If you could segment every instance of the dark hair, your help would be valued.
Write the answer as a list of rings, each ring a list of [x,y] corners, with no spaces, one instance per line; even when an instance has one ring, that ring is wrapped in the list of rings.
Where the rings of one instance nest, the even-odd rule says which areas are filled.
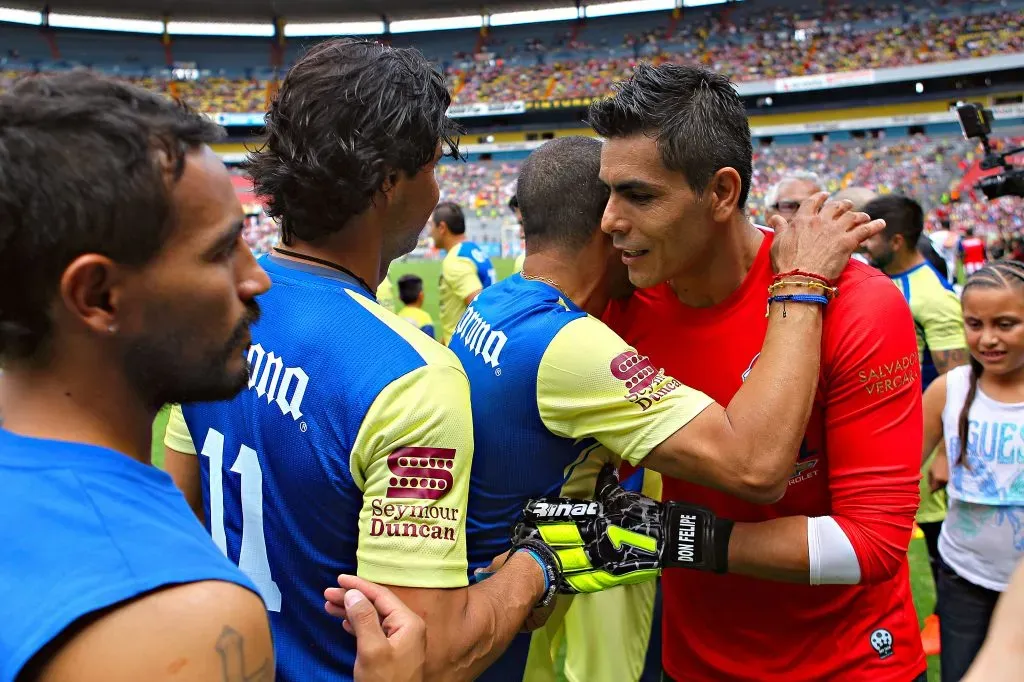
[[[508,205],[509,209],[514,211],[519,208],[519,203],[517,194],[513,194],[508,201]]]
[[[989,263],[967,277],[962,293],[966,294],[969,288],[1004,288],[1012,286],[1024,287],[1024,263],[1012,260],[1003,260]],[[958,433],[960,447],[956,462],[961,462],[966,469],[971,469],[967,457],[967,442],[969,426],[969,412],[977,393],[978,381],[983,371],[983,365],[971,355],[970,360],[970,379],[968,392],[958,420]]]
[[[0,99],[0,358],[20,360],[40,357],[48,344],[52,323],[48,310],[63,271],[77,256],[95,252],[127,266],[143,266],[160,251],[173,227],[172,186],[183,174],[187,153],[222,137],[223,130],[206,118],[173,101],[134,86],[81,72],[25,80]]]
[[[588,243],[600,226],[602,216],[609,197],[609,190],[600,180],[601,142],[593,138],[571,135],[546,142],[532,152],[522,165],[517,182],[517,194],[523,219],[523,230],[529,249],[548,245],[564,247],[571,250],[578,250]]]
[[[244,167],[252,176],[257,194],[267,197],[269,215],[280,219],[283,243],[290,244],[294,238],[311,242],[342,230],[351,219],[370,208],[376,194],[395,182],[399,172],[412,177],[433,160],[439,141],[444,151],[458,156],[456,138],[461,129],[445,114],[452,100],[441,75],[415,49],[386,47],[369,40],[346,38],[325,41],[310,49],[288,72],[266,116],[266,143],[250,153]]]
[[[464,234],[466,227],[464,214],[459,205],[453,202],[442,202],[436,206],[432,215],[434,223],[445,222],[450,233],[457,234]]]
[[[900,234],[904,239],[906,249],[912,251],[916,249],[924,227],[924,213],[919,203],[903,195],[891,194],[874,198],[864,206],[863,211],[873,219],[884,219],[886,223],[884,234],[887,239]]]
[[[654,137],[657,141],[662,163],[666,168],[682,173],[693,190],[701,195],[706,190],[716,172],[725,167],[733,167],[742,179],[738,205],[741,210],[745,207],[751,183],[753,150],[746,110],[732,83],[727,77],[699,67],[666,63],[656,67],[640,62],[630,78],[613,85],[614,96],[596,100],[590,107],[588,121],[597,133],[607,138],[644,134]]]
[[[413,303],[418,299],[423,287],[423,279],[414,274],[407,274],[400,277],[398,281],[399,298],[404,304],[408,305]]]

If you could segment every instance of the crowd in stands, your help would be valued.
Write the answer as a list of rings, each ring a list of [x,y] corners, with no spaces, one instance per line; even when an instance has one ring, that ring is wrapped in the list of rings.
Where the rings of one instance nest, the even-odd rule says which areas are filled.
[[[253,79],[232,79],[221,77],[208,77],[193,81],[166,81],[155,86],[167,91],[174,96],[202,110],[210,112],[237,113],[262,112],[267,108],[269,83],[265,80]]]
[[[707,11],[672,22],[666,14],[649,15],[650,28],[641,32],[630,31],[609,40],[607,27],[597,43],[588,42],[586,26],[557,33],[546,42],[534,36],[507,44],[496,30],[481,47],[486,55],[450,54],[443,64],[457,103],[592,97],[606,93],[613,81],[628,76],[638,59],[705,64],[739,82],[870,68],[882,68],[1024,52],[1024,23],[1019,0],[1004,0],[1000,3],[942,3],[938,5],[867,5],[819,3],[816,8],[798,11],[768,7]],[[271,85],[260,77],[237,78],[208,74],[195,81],[176,81],[168,76],[130,79],[150,88],[173,94],[208,112],[256,112],[265,110]],[[0,91],[31,72],[23,67],[0,75]]]
[[[958,138],[933,139],[920,135],[900,140],[863,140],[840,142],[815,142],[808,145],[776,145],[755,149],[754,169],[747,211],[754,222],[765,224],[765,192],[783,177],[795,171],[811,172],[821,178],[830,193],[849,186],[868,187],[881,193],[901,193],[918,200],[927,212],[926,229],[931,232],[952,227],[960,231],[971,228],[992,242],[1011,235],[1024,235],[1024,200],[1013,198],[990,201],[968,189],[961,194],[959,188],[965,172],[977,156],[973,144]],[[519,167],[519,162],[480,161],[468,163],[444,163],[438,166],[437,175],[442,201],[453,201],[462,207],[467,217],[467,230],[473,240],[483,244],[501,242],[503,234],[516,234],[514,218],[507,206]],[[277,225],[254,206],[244,235],[256,254],[266,252],[277,242]]]
[[[181,100],[201,111],[212,113],[241,113],[260,112],[266,109],[270,84],[267,80],[257,79],[234,79],[216,76],[207,77],[192,81],[180,81],[165,77],[121,77],[125,80],[149,90],[160,92]],[[7,69],[0,72],[0,92],[5,91],[14,85],[19,79],[32,76],[30,72]]]
[[[519,168],[518,162],[479,162],[477,163],[444,163],[437,166],[437,177],[441,192],[441,201],[451,201],[461,205],[468,219],[505,221],[508,217],[507,203],[511,194],[511,188],[517,176]]]
[[[628,75],[639,58],[654,62],[701,63],[742,82],[873,68],[884,68],[1024,52],[1024,24],[1020,10],[993,6],[988,14],[945,17],[910,14],[904,7],[859,7],[844,5],[826,15],[823,11],[805,16],[770,11],[733,20],[723,13],[712,15],[702,24],[689,24],[669,35],[663,25],[639,36],[627,33],[622,44],[632,52],[626,55],[576,42],[575,47],[590,48],[588,56],[545,59],[535,43],[531,43],[529,52],[538,54],[536,60],[509,61],[518,51],[506,47],[495,59],[466,61],[448,70],[459,102],[505,101],[591,97],[607,92],[614,81]],[[567,55],[563,46],[554,45],[551,54]]]

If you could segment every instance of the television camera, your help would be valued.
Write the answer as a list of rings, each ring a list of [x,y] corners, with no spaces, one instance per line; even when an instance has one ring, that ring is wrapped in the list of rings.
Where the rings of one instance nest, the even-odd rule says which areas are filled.
[[[957,105],[956,110],[964,137],[969,140],[974,139],[980,140],[985,153],[980,165],[981,170],[1004,169],[1001,173],[983,178],[976,186],[991,200],[1005,196],[1024,197],[1024,169],[1014,167],[1008,158],[1024,151],[1024,146],[1000,152],[992,150],[989,140],[993,118],[992,111],[974,103],[966,103]]]

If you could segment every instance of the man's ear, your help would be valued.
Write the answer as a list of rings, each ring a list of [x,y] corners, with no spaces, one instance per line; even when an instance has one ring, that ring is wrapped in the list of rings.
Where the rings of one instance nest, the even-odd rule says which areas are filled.
[[[109,258],[98,254],[86,254],[75,258],[65,269],[60,279],[59,292],[63,306],[70,316],[96,333],[105,335],[117,330],[119,308],[123,298],[123,270]]]
[[[707,191],[710,196],[712,217],[715,222],[727,222],[736,211],[743,209],[738,205],[742,189],[742,182],[738,171],[731,167],[725,167],[718,170],[712,178]]]
[[[382,195],[384,202],[389,203],[393,200],[396,189],[399,179],[399,173],[396,171],[389,171],[387,176],[382,185],[379,192]]]

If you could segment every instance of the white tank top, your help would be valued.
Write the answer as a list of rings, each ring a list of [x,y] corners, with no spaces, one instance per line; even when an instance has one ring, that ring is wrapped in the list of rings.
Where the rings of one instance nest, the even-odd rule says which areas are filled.
[[[950,507],[939,538],[939,551],[942,559],[964,579],[991,590],[1004,591],[1017,562],[1024,556],[1024,403],[1009,404],[995,401],[978,389],[969,413],[967,460],[970,465],[969,470],[960,459],[959,417],[969,389],[970,367],[962,366],[949,371],[946,376],[946,400],[942,415],[944,437],[950,464],[950,478],[947,490]]]

